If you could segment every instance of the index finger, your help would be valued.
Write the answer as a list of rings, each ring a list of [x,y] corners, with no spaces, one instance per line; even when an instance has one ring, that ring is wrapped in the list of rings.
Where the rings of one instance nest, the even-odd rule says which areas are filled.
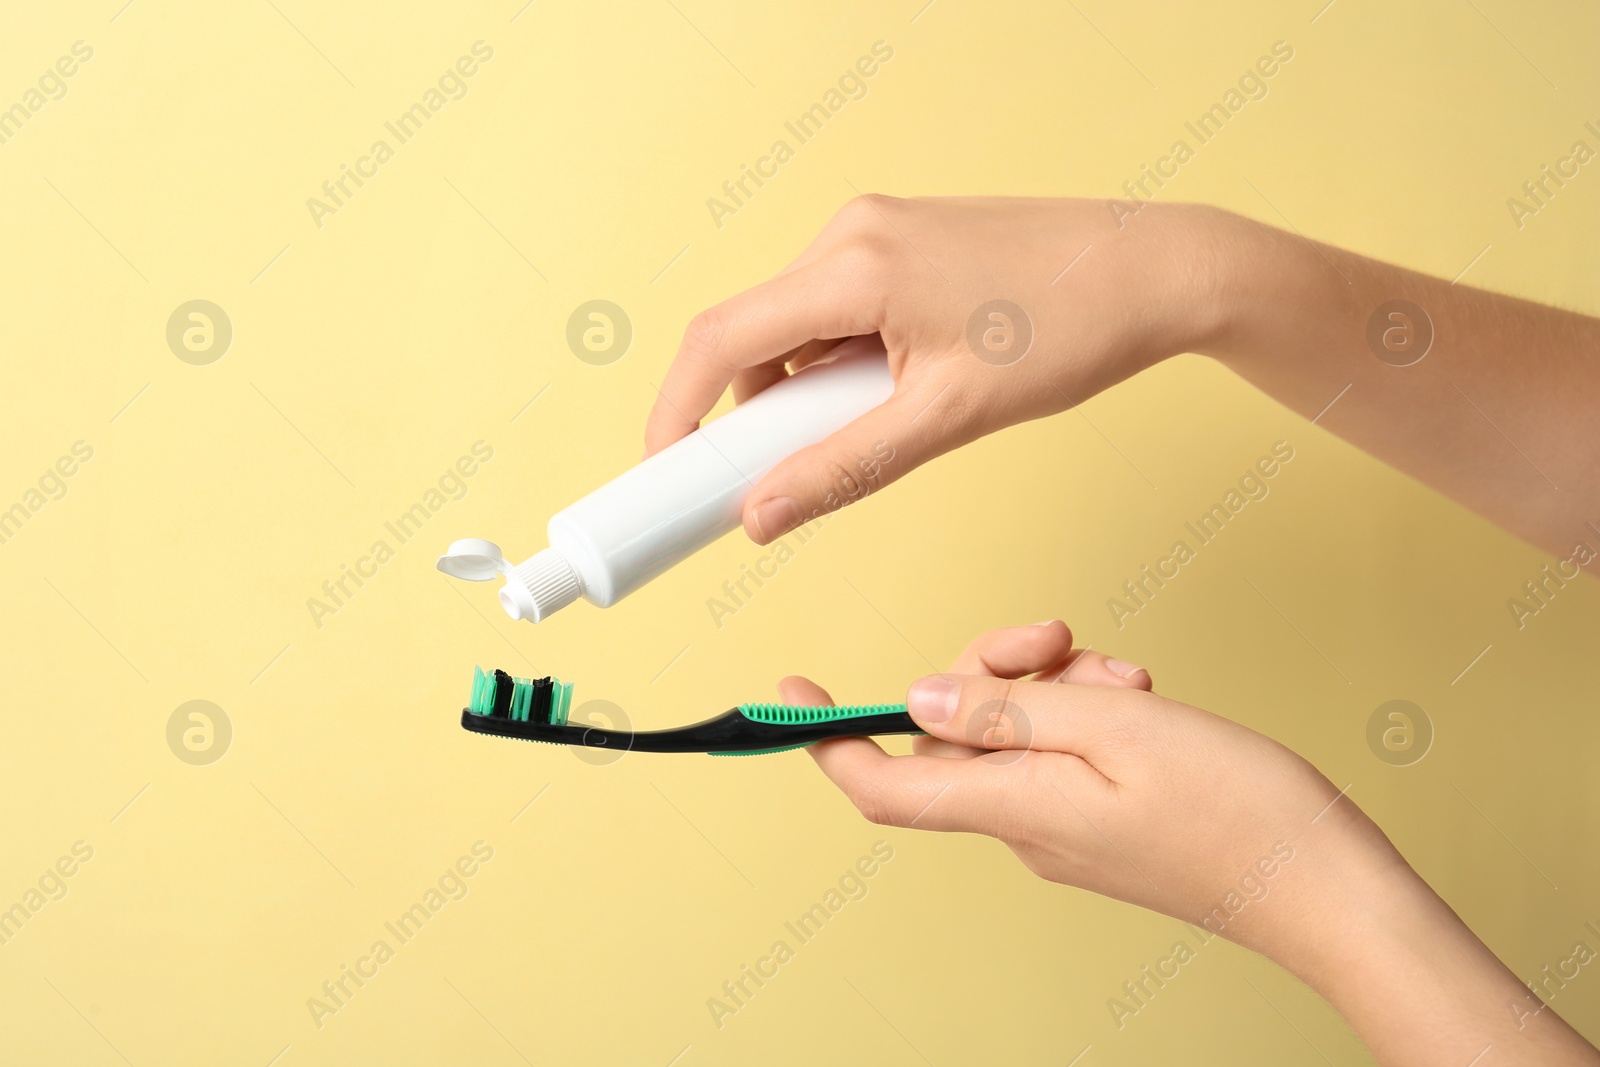
[[[1032,625],[1001,628],[981,634],[971,642],[952,665],[949,674],[986,674],[1001,678],[1017,679],[1044,670],[1058,663],[1071,652],[1073,636],[1068,626],[1059,619]]]
[[[694,431],[740,370],[776,360],[813,339],[832,339],[876,332],[878,326],[863,297],[864,287],[844,284],[838,272],[818,263],[776,276],[697,315],[687,328],[678,352],[662,382],[646,428],[646,452],[650,455]]]
[[[970,832],[997,836],[1000,809],[1007,803],[1003,777],[978,761],[923,755],[890,756],[870,737],[843,737],[818,742],[807,749],[825,775],[832,780],[870,822],[880,825],[948,832]]]
[[[827,777],[834,782],[868,820],[878,824],[941,831],[994,833],[998,776],[983,774],[976,765],[963,769],[955,765],[969,762],[930,756],[890,756],[871,737],[843,737],[817,742],[806,749]],[[799,706],[825,706],[834,703],[827,692],[808,679],[791,675],[779,681],[780,700]]]

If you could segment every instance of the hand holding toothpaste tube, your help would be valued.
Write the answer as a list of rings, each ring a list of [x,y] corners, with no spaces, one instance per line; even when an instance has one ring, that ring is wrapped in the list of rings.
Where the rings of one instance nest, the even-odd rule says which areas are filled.
[[[799,257],[775,276],[702,312],[690,323],[646,426],[647,453],[653,454],[694,430],[730,384],[741,403],[798,369],[825,359],[842,338],[877,333],[887,348],[895,389],[887,401],[773,468],[746,497],[742,518],[748,536],[762,544],[847,502],[827,497],[838,473],[880,441],[891,442],[899,458],[879,484],[888,484],[933,458],[1007,426],[1061,412],[1169,357],[1189,351],[1211,357],[1309,419],[1563,559],[1600,509],[1600,435],[1594,428],[1600,385],[1591,360],[1600,347],[1600,320],[1408,271],[1209,207],[1135,200],[975,198],[900,199],[872,194],[849,201]]]

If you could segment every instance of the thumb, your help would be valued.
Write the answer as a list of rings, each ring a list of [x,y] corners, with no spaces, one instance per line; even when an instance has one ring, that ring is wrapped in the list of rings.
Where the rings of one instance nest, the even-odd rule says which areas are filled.
[[[888,400],[830,436],[782,461],[753,488],[744,504],[743,525],[749,537],[758,544],[768,544],[788,532],[861,499],[891,483],[952,446],[936,436],[941,422],[937,412],[928,411],[931,402],[916,391],[896,391]]]
[[[1098,765],[1114,750],[1119,740],[1143,735],[1156,717],[1150,703],[1161,699],[1136,689],[1013,680],[992,677],[943,674],[920,678],[908,690],[907,705],[912,718],[930,735],[975,749],[1026,749],[1071,753]]]

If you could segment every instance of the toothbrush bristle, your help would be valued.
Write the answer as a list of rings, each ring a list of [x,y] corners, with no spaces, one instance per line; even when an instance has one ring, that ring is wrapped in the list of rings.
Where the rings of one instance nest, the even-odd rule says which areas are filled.
[[[548,676],[536,679],[516,678],[499,669],[490,672],[476,666],[468,708],[472,714],[516,721],[543,724],[566,725],[573,686]]]

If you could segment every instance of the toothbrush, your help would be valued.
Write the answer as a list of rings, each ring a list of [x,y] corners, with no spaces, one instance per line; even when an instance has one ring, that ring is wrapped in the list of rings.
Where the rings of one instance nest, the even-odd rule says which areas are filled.
[[[704,721],[670,729],[634,732],[568,724],[572,685],[549,677],[535,679],[515,678],[500,670],[489,672],[475,667],[470,703],[462,712],[461,727],[482,734],[581,747],[660,752],[702,752],[712,755],[755,755],[790,750],[833,737],[922,733],[903,703],[809,707],[768,703],[745,703]]]

